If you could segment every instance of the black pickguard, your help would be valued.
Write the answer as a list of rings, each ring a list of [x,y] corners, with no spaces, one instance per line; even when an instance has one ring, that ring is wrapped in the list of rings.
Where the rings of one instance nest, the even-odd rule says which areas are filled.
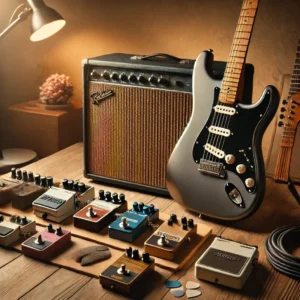
[[[271,99],[270,94],[268,91],[261,102],[257,106],[256,104],[247,106],[236,104],[238,105],[233,106],[236,110],[236,115],[231,116],[228,128],[234,134],[225,138],[224,146],[221,150],[225,151],[225,155],[230,154],[235,155],[235,162],[231,165],[226,163],[224,158],[216,160],[224,164],[225,169],[233,172],[238,175],[245,185],[245,180],[248,178],[257,178],[255,172],[258,170],[255,170],[255,158],[257,154],[252,150],[258,148],[254,144],[254,138],[258,125],[263,118],[268,109]],[[215,113],[212,107],[211,113],[204,127],[201,131],[196,140],[193,150],[193,158],[195,163],[199,164],[200,160],[203,156],[204,150],[204,145],[206,144],[209,133],[208,129],[212,124],[213,117]],[[236,170],[237,164],[244,164],[246,167],[246,172],[242,174],[238,174]],[[218,99],[220,88],[215,88],[215,96],[213,106],[219,104]],[[251,193],[255,192],[255,186],[251,190],[245,186],[246,190]]]

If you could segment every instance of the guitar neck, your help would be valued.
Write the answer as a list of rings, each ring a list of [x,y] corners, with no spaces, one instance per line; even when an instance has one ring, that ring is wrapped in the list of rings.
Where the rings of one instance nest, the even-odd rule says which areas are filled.
[[[280,146],[280,148],[278,156],[277,163],[274,176],[274,180],[277,181],[284,182],[288,182],[290,165],[292,152],[292,147],[288,147]]]
[[[300,39],[299,39],[297,48],[296,52],[296,56],[292,74],[289,92],[289,97],[294,94],[300,94]]]
[[[241,76],[244,66],[249,44],[253,28],[255,18],[258,6],[259,0],[244,0],[234,37],[229,57],[223,79],[219,99],[219,101],[228,104],[234,104],[236,100]]]

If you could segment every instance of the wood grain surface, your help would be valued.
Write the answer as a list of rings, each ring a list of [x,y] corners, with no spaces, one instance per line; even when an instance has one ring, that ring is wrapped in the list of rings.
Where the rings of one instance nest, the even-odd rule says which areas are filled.
[[[194,262],[206,249],[216,235],[259,247],[259,263],[250,276],[243,289],[239,291],[209,283],[204,281],[200,281],[201,299],[299,299],[300,291],[300,282],[287,277],[274,270],[267,261],[264,248],[264,243],[271,231],[283,225],[292,224],[300,224],[300,207],[290,194],[286,186],[281,184],[275,183],[272,179],[268,179],[266,193],[263,203],[257,213],[247,219],[232,223],[218,221],[207,218],[198,219],[197,223],[212,227],[213,233],[199,250],[188,261],[183,270],[175,272],[156,266],[155,271],[140,288],[130,297],[119,295],[107,290],[103,289],[96,278],[87,281],[86,276],[30,259],[11,250],[0,249],[0,268],[0,281],[1,299],[31,298],[40,299],[60,298],[83,299],[175,299],[164,285],[165,279],[179,280],[184,287],[187,280],[198,281],[194,276]],[[26,170],[53,175],[58,182],[65,177],[84,181],[82,174],[82,144],[76,144],[32,165]],[[180,216],[183,214],[189,217],[197,218],[197,215],[184,209],[180,205],[169,199],[102,185],[93,184],[98,188],[119,192],[125,192],[128,199],[135,201],[142,201],[156,205],[164,214],[176,213]],[[86,244],[87,241],[74,237],[74,248],[55,258],[67,260],[66,264],[71,263],[72,251],[82,247],[77,240]],[[105,262],[97,264],[97,268],[101,269],[105,267]],[[25,275],[30,268],[30,276]],[[54,289],[49,289],[48,285],[53,285]],[[59,278],[65,282],[60,284]],[[66,274],[66,276],[59,276],[59,274]],[[77,271],[82,273],[82,269]]]

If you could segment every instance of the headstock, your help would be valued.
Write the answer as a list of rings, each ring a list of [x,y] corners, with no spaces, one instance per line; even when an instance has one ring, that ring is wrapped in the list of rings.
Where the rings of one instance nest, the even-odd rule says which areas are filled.
[[[298,124],[300,120],[300,94],[295,94],[282,101],[282,105],[280,109],[281,114],[280,112],[279,118],[281,120],[277,123],[279,127],[284,126],[285,130],[296,130]]]

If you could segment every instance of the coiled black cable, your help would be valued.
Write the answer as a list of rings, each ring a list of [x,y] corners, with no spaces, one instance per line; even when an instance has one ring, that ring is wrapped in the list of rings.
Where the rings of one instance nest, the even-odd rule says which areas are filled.
[[[265,243],[265,247],[268,261],[275,269],[284,274],[290,277],[300,279],[300,257],[294,256],[287,252],[285,246],[286,238],[292,234],[298,233],[297,240],[300,245],[300,226],[285,226],[278,229],[274,230],[268,238]]]

